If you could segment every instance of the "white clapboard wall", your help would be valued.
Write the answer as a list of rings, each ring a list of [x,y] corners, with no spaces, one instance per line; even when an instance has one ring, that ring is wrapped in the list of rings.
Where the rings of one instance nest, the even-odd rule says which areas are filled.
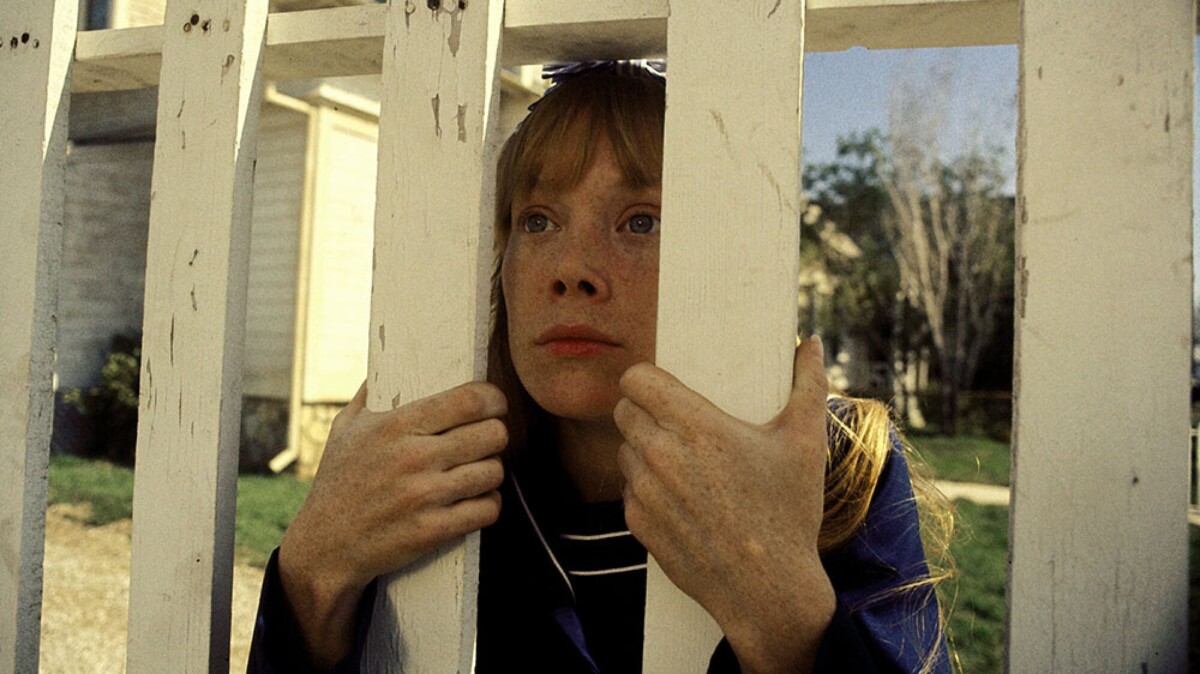
[[[13,0],[0,4],[0,79],[15,102],[1,112],[0,217],[8,242],[0,251],[8,281],[2,293],[0,480],[0,672],[36,672],[55,291],[67,93],[160,86],[146,288],[143,390],[136,485],[129,672],[227,670],[230,576],[250,190],[260,81],[383,72],[370,363],[370,407],[380,410],[483,374],[497,66],[602,57],[671,56],[663,208],[671,222],[662,243],[659,361],[741,417],[762,421],[784,400],[794,328],[802,51],[1020,43],[1021,49],[1015,455],[1009,622],[1011,671],[1183,671],[1186,655],[1186,507],[1194,9],[1190,0],[1132,3],[1121,0],[776,0],[669,3],[665,0],[433,0],[266,15],[266,1],[168,0],[165,25],[75,34],[76,0]],[[466,673],[472,666],[476,541],[472,537],[390,583],[377,609],[368,669]],[[701,672],[717,635],[710,621],[653,569],[648,588],[646,672]]]

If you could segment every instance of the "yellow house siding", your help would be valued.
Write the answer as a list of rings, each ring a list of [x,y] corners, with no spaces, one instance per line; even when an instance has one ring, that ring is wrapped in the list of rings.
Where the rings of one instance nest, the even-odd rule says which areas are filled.
[[[351,398],[366,376],[367,336],[369,321],[377,151],[377,123],[327,109],[322,111],[315,189],[313,197],[313,220],[302,402],[343,402]]]

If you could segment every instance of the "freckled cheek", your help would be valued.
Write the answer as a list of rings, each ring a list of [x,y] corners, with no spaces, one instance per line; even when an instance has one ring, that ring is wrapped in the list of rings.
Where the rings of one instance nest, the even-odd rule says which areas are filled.
[[[530,328],[528,320],[535,308],[531,306],[535,286],[538,282],[538,276],[528,260],[510,245],[503,259],[501,274],[501,291],[503,295],[508,317],[510,338],[515,344],[524,329]]]

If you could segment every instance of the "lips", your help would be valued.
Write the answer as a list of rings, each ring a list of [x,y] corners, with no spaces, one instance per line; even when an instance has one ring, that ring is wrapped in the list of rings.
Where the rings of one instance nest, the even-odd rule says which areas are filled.
[[[536,337],[535,344],[545,348],[555,355],[567,357],[586,357],[600,354],[619,346],[615,339],[603,332],[589,326],[560,324],[548,328]]]

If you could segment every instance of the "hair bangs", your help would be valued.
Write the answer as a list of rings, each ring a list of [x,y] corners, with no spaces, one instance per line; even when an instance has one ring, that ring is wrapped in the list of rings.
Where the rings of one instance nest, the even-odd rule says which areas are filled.
[[[497,203],[497,223],[502,237],[507,233],[512,202],[539,189],[554,192],[568,191],[580,182],[595,160],[597,146],[606,141],[625,179],[633,187],[651,187],[661,184],[665,89],[662,82],[647,74],[636,75],[614,72],[596,72],[583,75],[556,87],[540,101],[505,147],[499,163]]]

